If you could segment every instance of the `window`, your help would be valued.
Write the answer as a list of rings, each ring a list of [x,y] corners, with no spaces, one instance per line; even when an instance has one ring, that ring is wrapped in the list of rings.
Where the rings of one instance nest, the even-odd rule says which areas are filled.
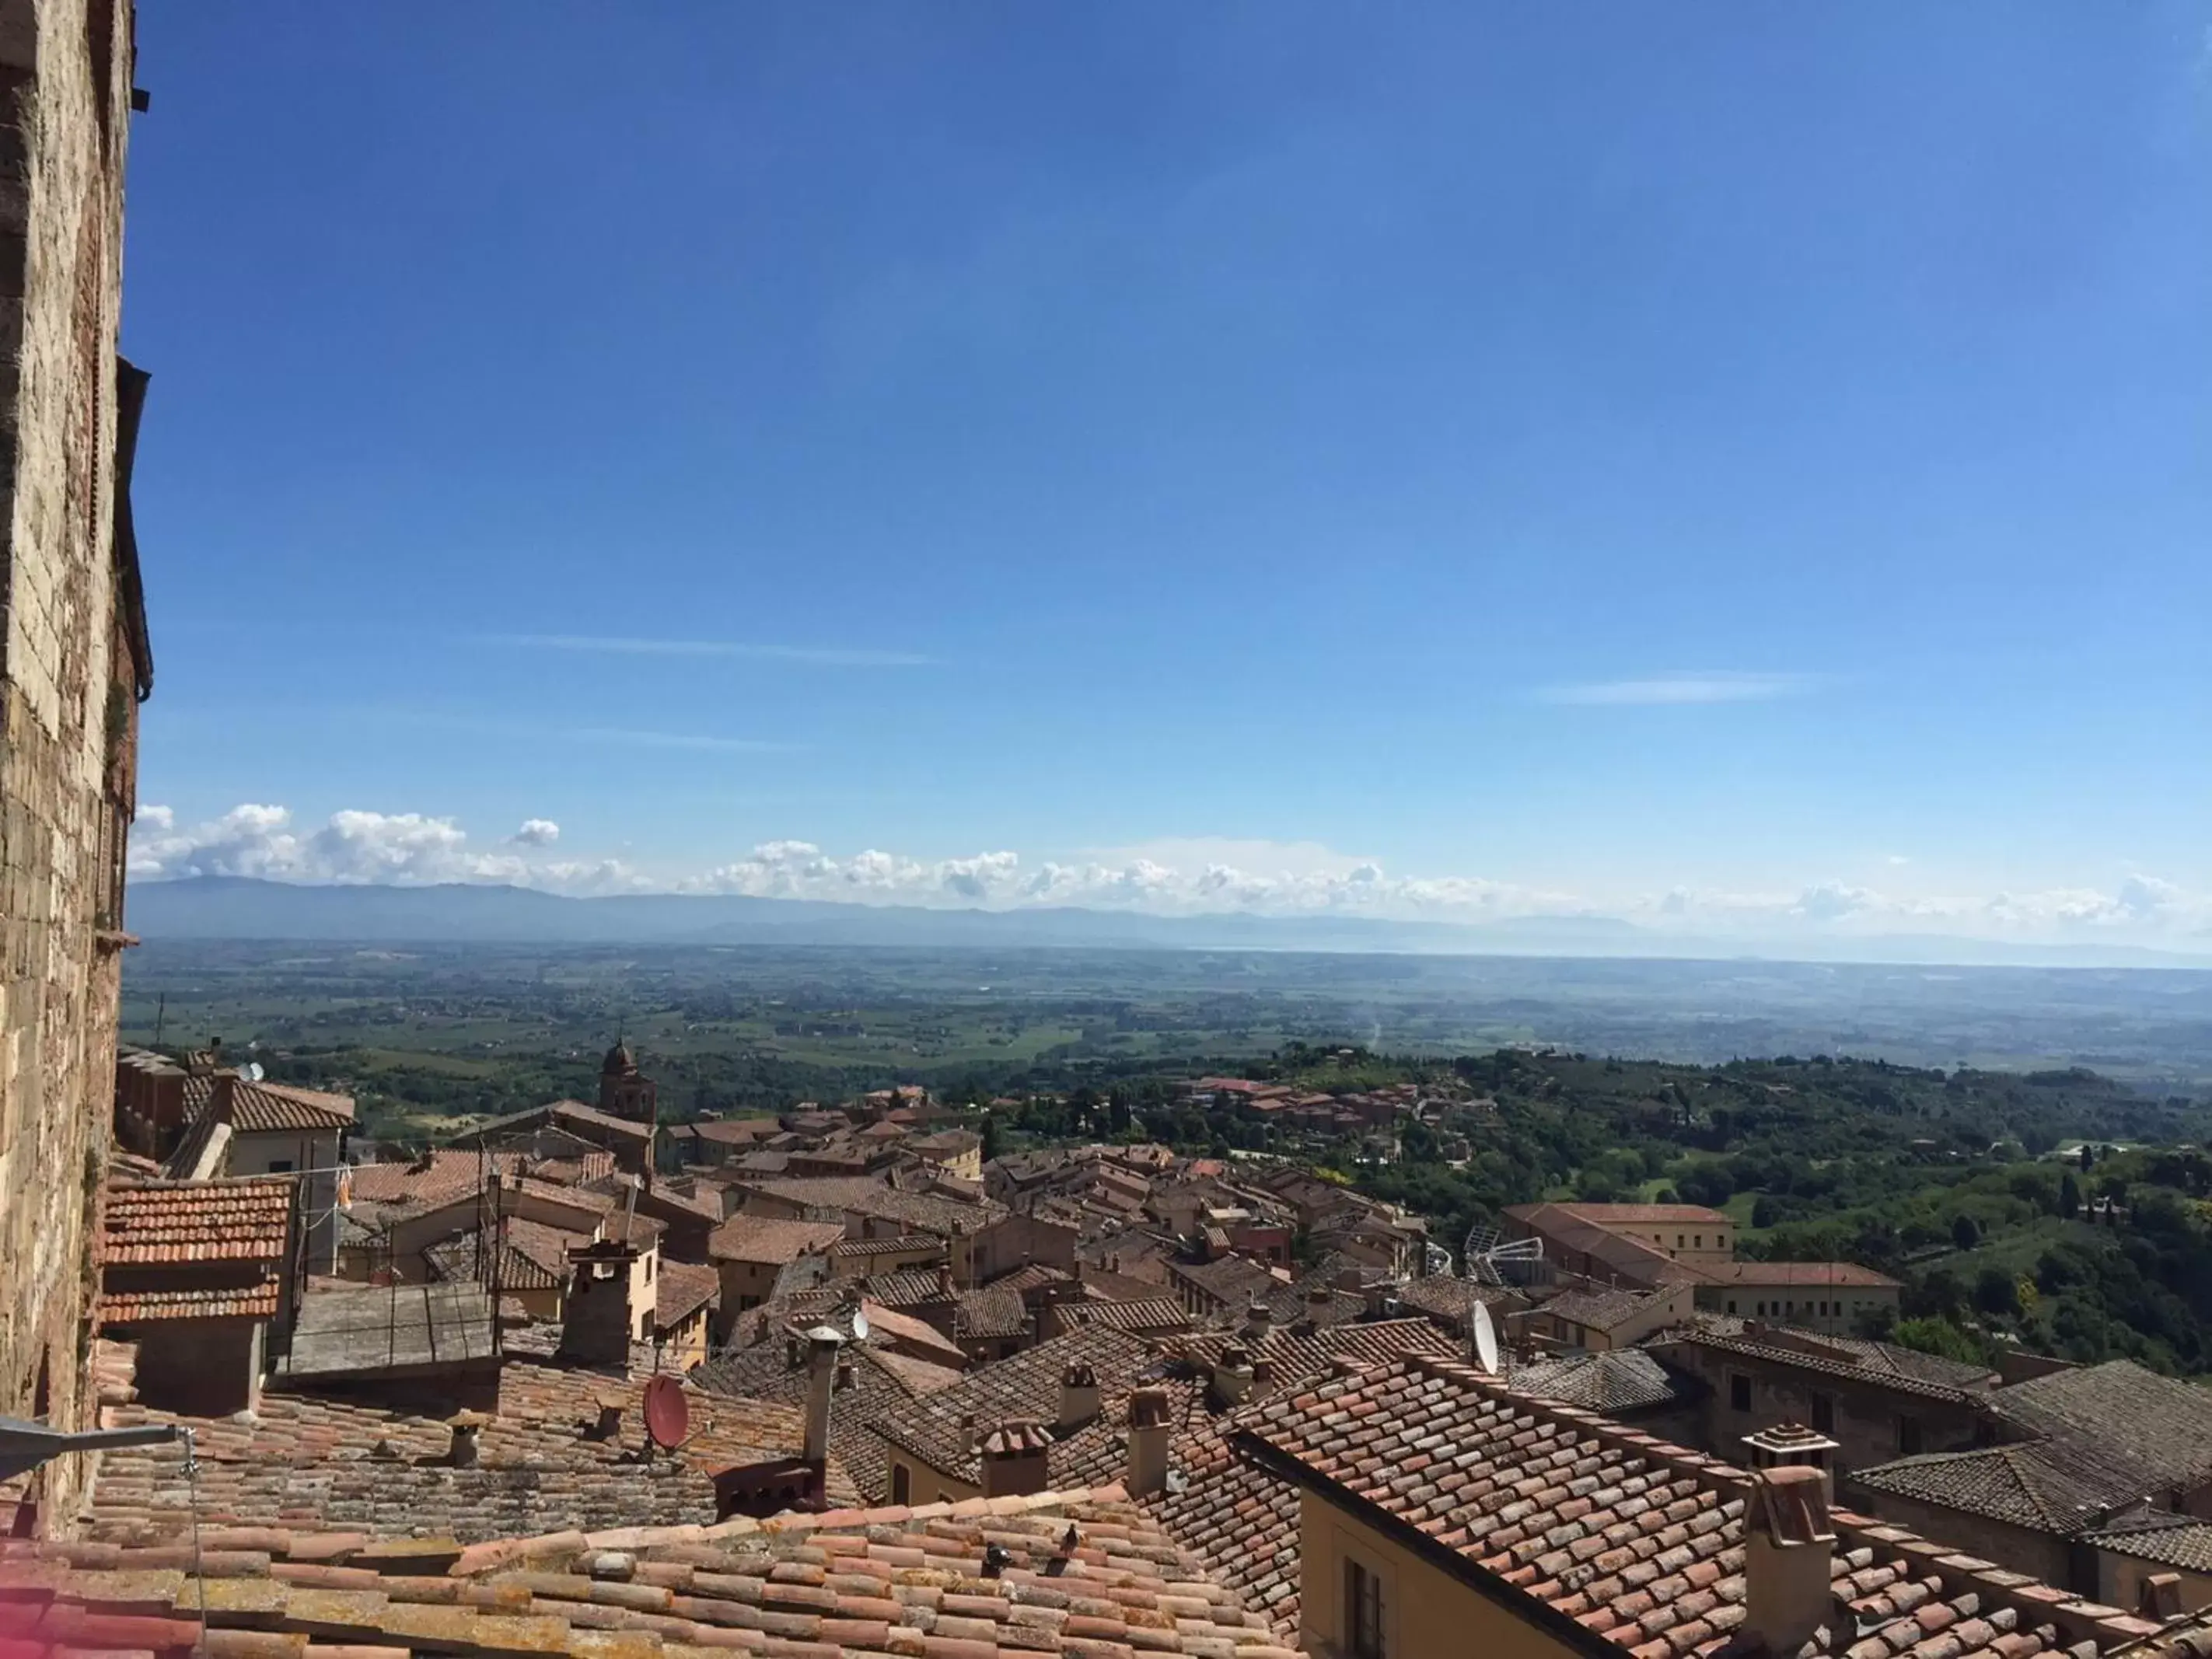
[[[1756,1312],[1758,1316],[1763,1317],[1766,1315],[1767,1308],[1765,1301],[1761,1300],[1756,1304]]]
[[[1695,1248],[1700,1250],[1704,1249],[1703,1235],[1695,1235],[1693,1240]]]
[[[1729,1378],[1730,1407],[1735,1412],[1748,1412],[1752,1407],[1752,1381],[1747,1375],[1731,1374]]]
[[[1384,1659],[1382,1585],[1379,1577],[1357,1561],[1346,1561],[1346,1647],[1352,1659]]]
[[[1816,1391],[1810,1395],[1811,1426],[1814,1431],[1823,1434],[1832,1434],[1834,1426],[1833,1399],[1827,1393]]]
[[[1685,1248],[1685,1235],[1677,1235],[1676,1244],[1676,1249]]]
[[[1731,1298],[1727,1301],[1726,1309],[1727,1312],[1731,1315],[1736,1314],[1738,1310],[1736,1299]]]
[[[909,1470],[904,1464],[895,1464],[891,1469],[890,1495],[890,1502],[895,1505],[908,1504],[911,1478]]]
[[[286,1173],[293,1171],[294,1164],[292,1160],[271,1160],[268,1165],[268,1173]]]
[[[1897,1439],[1900,1456],[1918,1455],[1923,1450],[1921,1425],[1916,1418],[1900,1415],[1897,1422]]]

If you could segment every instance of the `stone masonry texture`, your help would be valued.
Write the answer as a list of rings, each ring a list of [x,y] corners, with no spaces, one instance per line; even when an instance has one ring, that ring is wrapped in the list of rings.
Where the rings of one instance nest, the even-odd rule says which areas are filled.
[[[117,362],[125,153],[132,76],[131,0],[0,0],[0,471],[6,534],[0,558],[0,1414],[47,1413],[58,1426],[88,1426],[96,1412],[89,1360],[93,1258],[112,1085],[118,987],[118,941],[106,882],[121,850],[112,839],[114,750],[135,737],[135,701],[118,708],[118,593],[113,549]],[[87,1459],[61,1458],[30,1480],[41,1531],[67,1531],[88,1488]]]

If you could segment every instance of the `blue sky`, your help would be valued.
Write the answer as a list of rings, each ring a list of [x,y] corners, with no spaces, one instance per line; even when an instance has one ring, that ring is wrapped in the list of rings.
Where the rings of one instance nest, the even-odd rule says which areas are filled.
[[[1575,908],[1760,929],[2095,930],[2151,943],[2201,937],[2212,894],[2212,6],[1730,7],[644,5],[531,3],[438,9],[207,4],[145,11],[131,162],[125,348],[155,375],[137,488],[160,676],[146,722],[141,872],[241,871],[313,879],[517,878],[575,890],[679,884],[913,900],[1358,908],[1462,916]]]

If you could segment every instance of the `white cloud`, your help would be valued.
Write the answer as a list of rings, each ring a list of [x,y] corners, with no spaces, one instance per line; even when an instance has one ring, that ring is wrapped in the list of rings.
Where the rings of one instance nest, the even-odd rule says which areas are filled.
[[[2068,886],[1972,895],[1890,892],[1832,879],[1779,891],[1734,891],[1684,885],[1648,893],[1583,894],[1474,875],[1409,876],[1310,843],[1158,841],[1118,853],[1032,862],[1007,848],[932,860],[872,848],[842,855],[802,840],[774,840],[704,871],[647,873],[618,859],[544,856],[561,838],[553,821],[533,817],[490,849],[477,850],[453,819],[420,813],[341,810],[316,829],[301,830],[283,805],[243,804],[212,821],[181,828],[166,806],[143,807],[133,837],[131,873],[140,879],[223,874],[311,883],[511,883],[577,895],[655,890],[884,904],[1002,908],[1073,906],[1168,915],[1232,913],[1495,923],[1531,917],[1617,917],[1677,938],[1772,943],[1929,933],[2021,941],[2142,943],[2203,951],[2212,940],[2212,896],[2145,872],[2130,872],[2111,887]]]
[[[289,808],[244,803],[215,820],[179,830],[172,809],[153,805],[140,810],[131,843],[130,872],[139,880],[216,875],[317,884],[416,885],[441,883],[500,883],[535,885],[563,891],[628,890],[637,886],[636,874],[610,860],[535,864],[517,852],[474,852],[464,830],[451,819],[413,812],[391,814],[351,808],[337,811],[319,828],[304,834],[295,829]],[[527,820],[508,844],[538,848],[549,844],[559,830],[549,819]]]
[[[932,666],[936,659],[913,652],[865,648],[800,647],[786,645],[662,638],[555,635],[490,635],[472,642],[520,648],[586,653],[759,659],[825,666],[864,667]]]
[[[1815,688],[1815,678],[1803,674],[1710,672],[1664,673],[1648,678],[1578,684],[1547,688],[1536,694],[1540,701],[1568,705],[1596,706],[1694,705],[1770,700],[1807,694]]]

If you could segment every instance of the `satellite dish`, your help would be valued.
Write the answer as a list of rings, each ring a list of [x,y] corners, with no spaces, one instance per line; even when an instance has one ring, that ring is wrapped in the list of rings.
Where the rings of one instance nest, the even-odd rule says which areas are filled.
[[[857,1341],[865,1342],[869,1337],[871,1327],[864,1310],[855,1311],[852,1322],[854,1339]]]
[[[647,1431],[653,1443],[664,1449],[674,1450],[683,1444],[689,1431],[689,1404],[680,1384],[671,1376],[659,1373],[647,1382],[643,1392],[643,1415]]]
[[[1471,1319],[1474,1352],[1479,1364],[1487,1374],[1498,1375],[1499,1368],[1499,1352],[1494,1325],[1487,1305],[1477,1301],[1473,1305]]]
[[[264,1066],[258,1061],[249,1063],[244,1071],[248,1080],[257,1083],[264,1079],[265,1073]]]

